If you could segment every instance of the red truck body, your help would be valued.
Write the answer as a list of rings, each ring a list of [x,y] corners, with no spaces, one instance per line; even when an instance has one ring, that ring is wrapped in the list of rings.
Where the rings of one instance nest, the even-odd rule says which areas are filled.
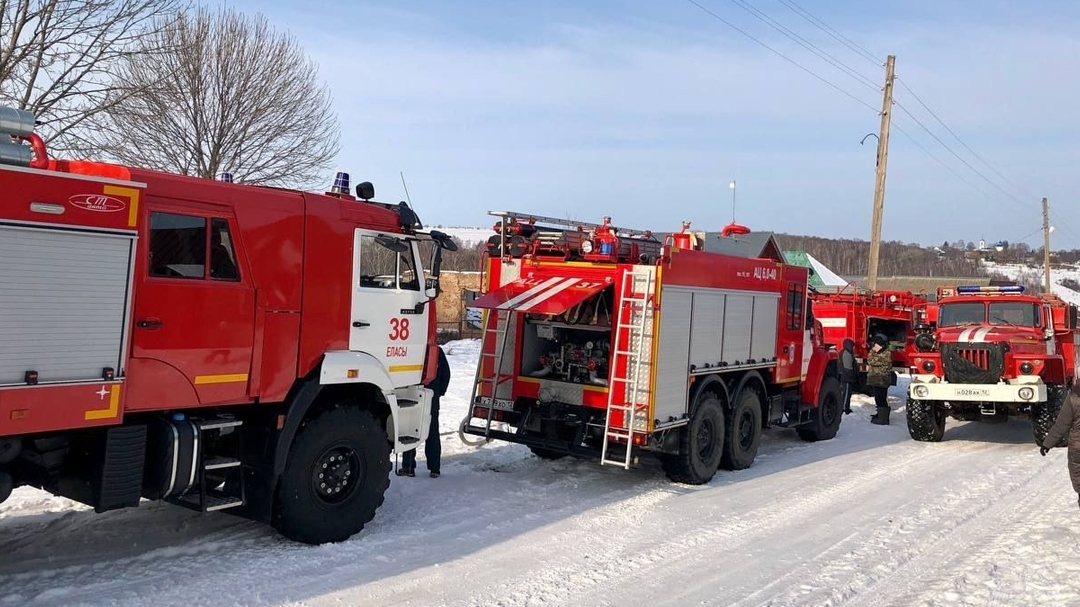
[[[542,458],[574,454],[628,467],[640,451],[659,454],[670,477],[685,482],[706,482],[720,465],[731,469],[749,466],[756,453],[761,430],[772,425],[797,427],[806,440],[833,438],[840,422],[835,352],[819,346],[807,313],[807,269],[772,259],[747,258],[709,252],[720,235],[682,232],[658,240],[649,233],[617,230],[606,220],[600,226],[515,213],[492,213],[500,218],[484,265],[483,295],[470,306],[485,309],[485,330],[472,411],[463,423],[463,433],[527,444]],[[704,427],[710,443],[700,447],[717,461],[697,461],[685,438]]]
[[[1076,307],[1051,294],[1026,294],[1022,286],[961,287],[940,289],[938,301],[928,306],[917,328],[908,401],[909,430],[915,440],[936,441],[943,439],[946,416],[969,421],[1001,422],[1011,417],[1031,418],[1035,442],[1041,442],[1074,382],[1080,336]]]
[[[414,214],[408,208],[358,200],[349,194],[346,174],[327,195],[249,186],[100,163],[34,159],[36,166],[0,165],[0,402],[0,500],[15,486],[32,485],[90,504],[100,511],[137,505],[141,497],[165,499],[206,511],[227,509],[276,524],[288,537],[315,542],[342,539],[359,530],[375,511],[334,496],[339,514],[314,517],[308,495],[282,496],[283,487],[325,463],[294,458],[289,450],[330,439],[315,432],[332,414],[347,430],[337,464],[371,467],[372,481],[362,486],[335,485],[325,490],[350,496],[385,491],[392,452],[415,448],[427,435],[431,393],[421,385],[435,373],[434,294],[423,279]],[[381,266],[394,274],[370,278],[364,271]]]
[[[810,296],[814,318],[821,323],[826,344],[841,350],[845,338],[854,341],[854,352],[860,368],[861,378],[865,379],[865,360],[869,350],[869,341],[876,334],[884,334],[890,343],[894,367],[908,371],[910,354],[914,351],[914,328],[917,311],[926,307],[927,296],[906,291],[863,291],[848,287],[837,291],[813,291]]]

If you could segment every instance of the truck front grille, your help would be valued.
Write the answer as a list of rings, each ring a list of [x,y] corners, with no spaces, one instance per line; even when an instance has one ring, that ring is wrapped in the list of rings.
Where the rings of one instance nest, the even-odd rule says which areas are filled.
[[[1002,342],[980,344],[958,343],[941,343],[942,365],[946,381],[953,383],[980,384],[991,384],[998,383],[1002,377],[1004,370],[1005,353],[1008,346]]]

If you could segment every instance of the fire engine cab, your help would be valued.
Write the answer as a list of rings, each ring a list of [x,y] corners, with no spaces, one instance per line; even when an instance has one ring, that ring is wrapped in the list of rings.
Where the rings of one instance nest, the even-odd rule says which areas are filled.
[[[88,504],[99,512],[138,505],[141,499],[163,499],[204,512],[224,510],[270,523],[291,539],[312,543],[343,540],[357,532],[374,516],[389,482],[390,454],[421,445],[428,431],[431,393],[422,385],[435,375],[437,355],[433,329],[440,251],[454,246],[441,232],[426,233],[410,207],[372,202],[374,188],[365,181],[352,197],[347,173],[340,173],[330,193],[316,194],[181,176],[102,163],[50,159],[30,113],[2,108],[0,118],[0,362],[0,502],[18,486],[29,485]],[[420,245],[431,249],[431,277],[425,278]]]
[[[709,482],[718,468],[741,469],[750,466],[758,451],[762,430],[771,426],[794,428],[805,441],[832,439],[842,422],[835,352],[821,346],[807,307],[808,269],[784,264],[780,258],[746,258],[712,252],[729,236],[690,231],[687,223],[679,233],[663,234],[615,228],[608,217],[598,225],[511,212],[496,212],[495,235],[488,241],[481,296],[469,305],[485,310],[482,352],[477,371],[472,409],[462,423],[462,434],[525,444],[539,457],[555,459],[571,453],[629,469],[646,451],[658,455],[669,478],[694,485]]]
[[[1027,295],[1021,285],[1005,286],[958,286],[938,289],[938,302],[926,310],[925,319],[936,319],[934,325],[919,323],[914,342],[917,350],[912,359],[912,379],[908,391],[907,416],[910,435],[918,441],[939,441],[943,439],[946,417],[969,421],[1002,422],[1013,416],[1031,418],[1034,441],[1041,444],[1074,382],[1080,332],[1077,321],[1077,307],[1051,294]]]

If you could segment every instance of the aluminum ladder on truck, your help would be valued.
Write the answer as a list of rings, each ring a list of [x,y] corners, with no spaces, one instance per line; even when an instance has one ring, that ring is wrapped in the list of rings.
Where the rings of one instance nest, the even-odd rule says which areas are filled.
[[[489,437],[495,408],[495,403],[498,387],[507,381],[513,378],[513,373],[503,373],[502,368],[507,342],[507,334],[510,316],[514,311],[501,309],[490,310],[486,316],[483,330],[480,357],[474,382],[473,402],[475,405],[482,396],[482,385],[487,382],[491,387],[491,401],[488,406],[485,429],[485,437]],[[494,351],[490,353],[483,351],[488,335],[496,333],[496,341]],[[493,375],[489,378],[483,377],[484,359],[493,359]],[[492,328],[490,324],[494,315],[496,327]]]
[[[623,274],[621,302],[611,360],[612,370],[611,386],[609,390],[601,460],[601,464],[621,465],[624,469],[630,469],[635,435],[645,435],[645,430],[637,431],[634,427],[634,414],[641,405],[647,406],[651,385],[648,376],[641,378],[646,366],[644,358],[645,349],[651,346],[651,296],[655,278],[651,271],[628,269]],[[612,441],[625,442],[625,450],[621,457],[608,457]],[[625,398],[620,402],[615,400],[616,384],[625,384]],[[613,424],[616,412],[622,413],[622,425]],[[626,361],[625,376],[619,374],[621,359]],[[644,282],[644,292],[635,291],[639,281]]]

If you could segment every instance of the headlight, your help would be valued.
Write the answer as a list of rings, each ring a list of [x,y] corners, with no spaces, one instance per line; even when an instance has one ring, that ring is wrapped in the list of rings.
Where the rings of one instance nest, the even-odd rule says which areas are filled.
[[[1026,361],[1020,364],[1020,371],[1024,374],[1031,374],[1034,370],[1034,365],[1030,362]]]
[[[1024,387],[1019,390],[1018,394],[1021,399],[1026,400],[1031,400],[1034,396],[1035,393],[1033,389],[1029,387]]]
[[[923,362],[922,367],[923,370],[928,373],[932,373],[937,368],[933,360],[927,360]]]
[[[592,253],[593,249],[593,244],[591,240],[585,240],[581,245],[581,249],[582,253],[587,254]]]
[[[915,396],[920,398],[924,398],[928,396],[929,392],[928,387],[921,385],[916,385],[913,389]]]

